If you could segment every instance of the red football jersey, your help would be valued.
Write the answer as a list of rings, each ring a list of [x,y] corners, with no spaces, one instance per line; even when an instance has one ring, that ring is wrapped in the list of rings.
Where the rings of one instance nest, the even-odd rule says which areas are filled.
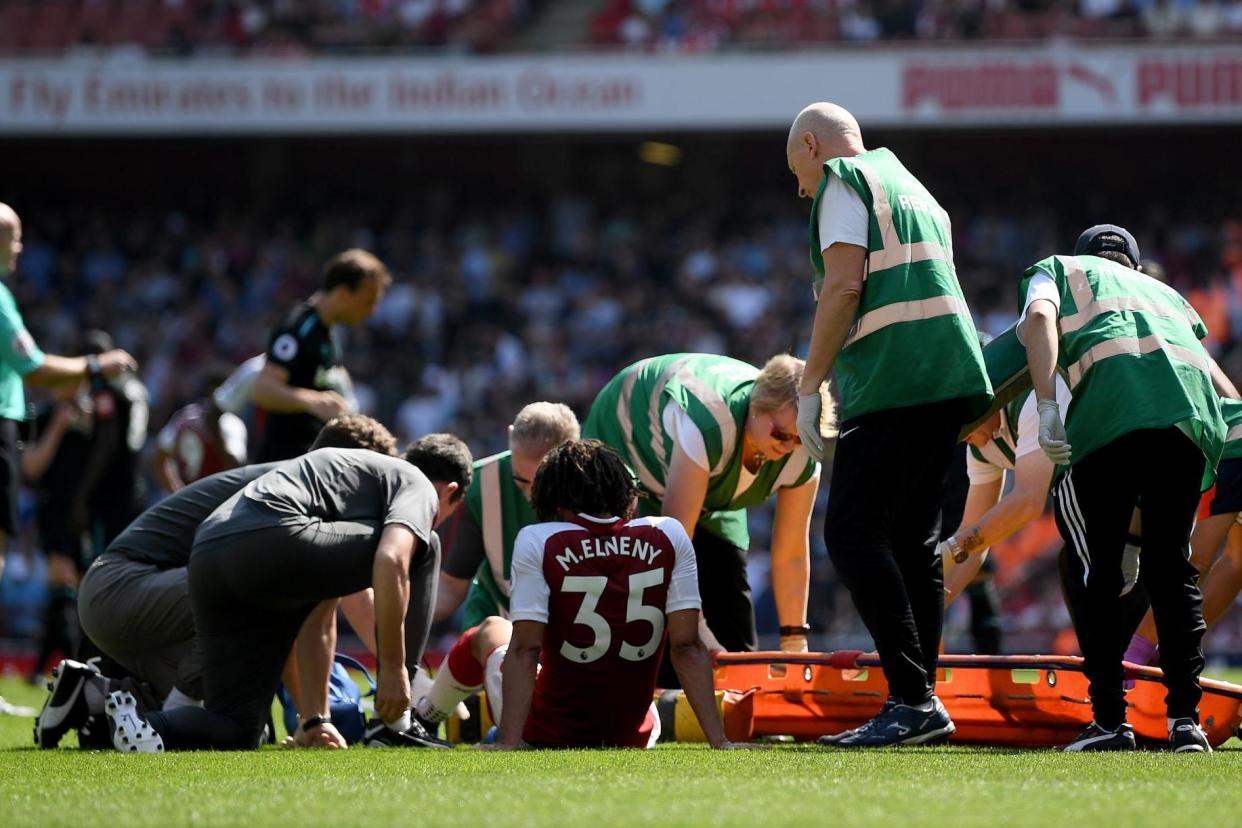
[[[645,718],[652,702],[665,636],[666,613],[701,608],[693,547],[680,523],[666,517],[603,520],[582,516],[576,521],[539,524],[524,528],[516,538],[512,566],[511,619],[545,622],[546,626],[534,696],[522,738],[532,745],[547,747],[645,747],[652,723]]]
[[[240,459],[245,460],[246,428],[239,418],[229,413],[221,413],[219,424],[223,443],[213,434],[206,407],[202,402],[194,402],[176,411],[158,436],[160,448],[174,458],[182,481],[187,484],[215,473],[237,467]]]

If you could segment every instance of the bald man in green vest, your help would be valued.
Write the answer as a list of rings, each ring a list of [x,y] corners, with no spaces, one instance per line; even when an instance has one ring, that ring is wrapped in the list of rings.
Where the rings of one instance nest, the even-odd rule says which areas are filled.
[[[943,575],[937,547],[943,486],[961,426],[984,412],[992,396],[975,327],[953,268],[950,217],[889,149],[866,149],[855,117],[834,103],[815,103],[796,117],[787,142],[787,164],[797,180],[799,196],[814,200],[809,223],[810,253],[817,310],[799,396],[798,426],[802,441],[815,459],[823,457],[818,389],[835,367],[841,400],[840,425],[825,521],[827,550],[876,644],[891,695],[879,714],[862,727],[820,740],[839,747],[871,747],[941,741],[956,729],[933,691],[943,619]]]

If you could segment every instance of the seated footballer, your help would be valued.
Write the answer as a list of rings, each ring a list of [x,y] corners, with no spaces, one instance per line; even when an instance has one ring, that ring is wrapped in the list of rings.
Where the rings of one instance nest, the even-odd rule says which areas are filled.
[[[597,440],[568,441],[553,449],[540,465],[533,482],[532,504],[540,522],[520,530],[513,549],[510,621],[494,616],[467,631],[452,648],[427,695],[416,701],[416,714],[432,722],[443,720],[462,699],[487,685],[499,733],[493,749],[537,748],[650,747],[660,733],[652,702],[665,642],[685,694],[712,748],[729,747],[716,706],[709,656],[699,637],[700,601],[694,549],[681,523],[670,517],[633,517],[638,495],[630,472],[617,454]]]

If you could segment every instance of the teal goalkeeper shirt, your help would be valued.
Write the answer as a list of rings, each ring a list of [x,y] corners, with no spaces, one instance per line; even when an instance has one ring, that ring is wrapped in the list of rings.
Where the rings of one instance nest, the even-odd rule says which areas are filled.
[[[23,378],[43,364],[44,356],[27,330],[12,293],[7,285],[0,283],[0,418],[23,420],[26,415]]]

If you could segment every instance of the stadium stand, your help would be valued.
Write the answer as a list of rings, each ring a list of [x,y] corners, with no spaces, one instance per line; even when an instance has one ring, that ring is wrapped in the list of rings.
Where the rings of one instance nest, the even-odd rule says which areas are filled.
[[[269,56],[427,48],[472,53],[493,51],[500,46],[520,22],[529,4],[516,0],[365,0],[353,3],[337,3],[326,0],[293,3],[268,0],[221,2],[205,0],[1,0],[0,5],[0,52],[49,53],[88,47],[133,48],[159,53],[227,55],[245,53]]]
[[[593,20],[591,36],[595,43],[698,52],[742,46],[786,46],[790,44],[841,41],[913,40],[934,41],[976,39],[1007,41],[1058,38],[1106,39],[1125,38],[1235,38],[1242,34],[1242,4],[1228,0],[1088,0],[1075,3],[957,0],[949,2],[921,2],[911,0],[614,0]]]
[[[1057,38],[1100,39],[1236,39],[1242,36],[1242,3],[1237,0],[1083,0],[1074,3],[1033,0],[737,0],[610,0],[581,4],[589,12],[585,26],[564,28],[551,19],[551,38],[559,48],[585,46],[701,52],[738,48],[887,40],[951,41],[962,40],[1017,41]],[[540,12],[550,3],[533,0],[360,0],[356,2],[257,0],[0,0],[0,53],[52,53],[81,48],[135,48],[153,53],[288,56],[427,50],[472,53],[521,50],[527,47],[519,34],[542,23]]]

